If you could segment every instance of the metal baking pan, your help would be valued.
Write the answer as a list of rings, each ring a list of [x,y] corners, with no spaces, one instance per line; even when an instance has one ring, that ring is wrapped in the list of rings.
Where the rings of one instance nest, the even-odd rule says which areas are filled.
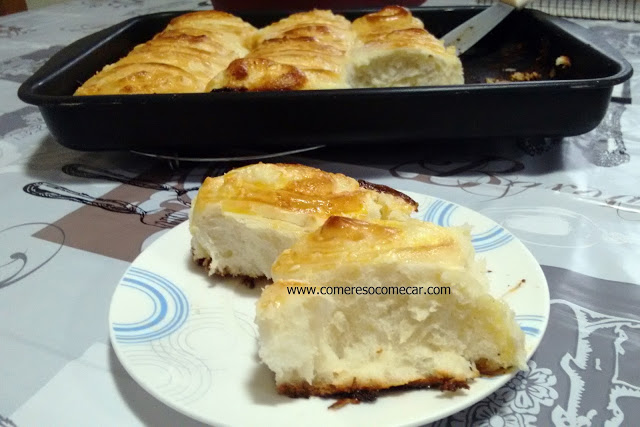
[[[39,106],[50,131],[62,145],[83,151],[126,150],[182,156],[204,155],[226,149],[258,146],[301,147],[323,144],[347,144],[465,138],[520,137],[561,137],[585,133],[596,127],[605,115],[613,86],[631,78],[631,65],[614,49],[587,30],[566,20],[535,11],[525,10],[513,13],[480,42],[461,57],[465,71],[466,85],[432,87],[285,92],[124,95],[72,97],[76,88],[103,66],[116,61],[136,45],[149,39],[164,28],[170,19],[183,12],[158,13],[136,17],[79,40],[60,51],[20,87],[18,95],[25,102]],[[438,37],[486,7],[455,7],[451,8],[415,8],[411,11]],[[259,28],[286,16],[290,12],[261,12],[238,14]],[[541,73],[542,81],[486,83],[487,78],[501,79],[514,70]],[[566,70],[552,74],[556,57],[567,55],[573,64]],[[369,9],[339,11],[351,19],[373,11]]]

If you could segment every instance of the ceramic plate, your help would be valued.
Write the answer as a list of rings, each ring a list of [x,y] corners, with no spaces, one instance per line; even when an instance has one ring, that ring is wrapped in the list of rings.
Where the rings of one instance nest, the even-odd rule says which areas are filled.
[[[469,388],[449,395],[436,390],[410,390],[383,395],[373,404],[348,405],[338,410],[329,410],[332,400],[318,398],[294,399],[276,394],[273,375],[257,356],[258,338],[254,322],[255,304],[261,289],[249,289],[235,280],[210,277],[190,259],[190,237],[187,223],[183,223],[165,234],[143,251],[124,275],[116,289],[111,303],[109,324],[111,340],[116,354],[127,371],[141,386],[161,401],[180,412],[200,421],[217,425],[395,425],[418,425],[434,421],[464,409],[487,396],[507,382],[514,374],[478,379]],[[491,220],[473,211],[446,201],[422,195],[407,193],[421,205],[418,217],[444,226],[468,224],[472,226],[473,243],[479,256],[486,258],[493,295],[506,301],[516,313],[518,322],[525,333],[528,358],[535,351],[546,328],[549,314],[549,294],[546,281],[540,266],[522,243],[506,230]]]

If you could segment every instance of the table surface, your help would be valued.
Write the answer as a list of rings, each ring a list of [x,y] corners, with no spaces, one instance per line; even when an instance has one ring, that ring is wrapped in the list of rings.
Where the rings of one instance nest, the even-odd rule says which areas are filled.
[[[109,345],[107,317],[111,296],[126,268],[146,246],[185,219],[190,200],[205,176],[223,172],[237,163],[167,163],[124,153],[82,153],[59,146],[49,133],[37,108],[17,100],[18,85],[59,49],[78,38],[135,15],[159,11],[207,8],[207,1],[79,0],[60,5],[0,18],[0,350],[0,426],[57,425],[197,425],[149,396],[124,371]],[[590,133],[560,141],[534,140],[436,143],[362,149],[323,149],[278,160],[295,161],[410,191],[432,195],[469,207],[501,223],[526,244],[543,268],[551,291],[551,314],[549,328],[527,371],[520,373],[502,389],[467,410],[442,421],[437,425],[590,425],[634,425],[640,417],[640,225],[640,83],[639,74],[617,89],[602,125]],[[640,66],[640,25],[607,21],[577,21],[606,38],[639,70]]]

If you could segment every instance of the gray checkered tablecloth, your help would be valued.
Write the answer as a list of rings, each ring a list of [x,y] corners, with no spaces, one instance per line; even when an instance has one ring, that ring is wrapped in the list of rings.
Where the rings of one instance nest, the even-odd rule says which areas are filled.
[[[16,94],[20,84],[58,50],[74,40],[135,15],[168,10],[209,8],[208,1],[77,0],[64,4],[0,18],[0,426],[148,425],[185,426],[198,424],[152,398],[125,373],[110,347],[107,320],[110,298],[122,274],[141,251],[170,228],[186,219],[189,202],[205,176],[221,172],[234,165],[222,163],[170,165],[128,153],[83,153],[64,148],[53,140],[37,108],[20,102]],[[440,425],[567,425],[637,425],[640,413],[640,109],[640,74],[617,89],[603,123],[591,133],[558,141],[532,140],[388,147],[371,147],[367,152],[325,148],[287,159],[406,190],[428,194],[462,204],[502,224],[523,241],[543,267],[551,292],[551,318],[543,342],[528,366],[503,388],[470,408],[435,424]],[[608,40],[639,70],[640,66],[640,25],[608,21],[577,21]]]

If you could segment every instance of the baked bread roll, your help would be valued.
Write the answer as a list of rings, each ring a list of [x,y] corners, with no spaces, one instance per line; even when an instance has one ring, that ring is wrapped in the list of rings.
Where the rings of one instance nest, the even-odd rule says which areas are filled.
[[[454,47],[445,48],[444,44],[427,31],[421,21],[413,16],[409,10],[399,6],[388,6],[378,12],[369,14],[357,19],[352,24],[357,37],[357,46],[351,51],[348,78],[349,85],[354,88],[426,86],[464,84],[462,64],[456,54]]]
[[[253,26],[230,14],[218,11],[202,11],[185,14],[174,18],[163,32],[159,33],[151,40],[135,47],[128,55],[117,62],[106,66],[76,90],[75,95],[136,94],[203,92],[211,78],[227,67],[232,60],[246,55],[249,51],[245,46],[250,44],[257,30]]]
[[[190,220],[192,253],[195,261],[204,265],[210,274],[271,278],[271,266],[280,253],[301,237],[321,226],[329,216],[336,215],[367,219],[407,219],[417,208],[417,203],[405,195],[389,188],[355,180],[344,175],[325,172],[311,167],[289,164],[266,164],[261,163],[232,170],[223,176],[205,179],[192,205]]]
[[[480,374],[498,373],[503,368],[525,368],[524,335],[508,305],[489,295],[485,264],[476,260],[468,228],[446,228],[417,220],[399,221],[360,220],[331,216],[321,228],[303,238],[282,253],[273,266],[274,283],[265,288],[257,304],[256,322],[260,339],[259,356],[275,374],[278,392],[294,397],[316,395],[322,396],[380,390],[398,386],[420,387],[438,386],[449,391],[463,387]],[[428,286],[450,287],[450,294],[426,295]],[[287,290],[297,286],[315,290],[316,294],[292,294]],[[319,295],[323,286],[330,286],[332,295]],[[400,285],[408,293],[401,296]]]
[[[365,15],[353,21],[352,28],[355,33],[358,40],[364,44],[382,35],[385,35],[397,30],[416,29],[424,29],[424,25],[421,20],[413,16],[409,10],[400,6],[388,6],[376,12]]]
[[[260,30],[254,38],[254,47],[246,57],[236,60],[222,73],[211,81],[207,87],[208,91],[218,89],[245,91],[330,89],[347,88],[346,73],[348,54],[355,39],[348,20],[327,10],[314,10],[294,14]]]
[[[281,20],[261,29],[254,37],[254,45],[259,45],[264,41],[286,37],[313,37],[326,44],[331,44],[338,48],[345,50],[349,48],[353,42],[354,36],[351,27],[351,22],[341,15],[337,15],[329,10],[317,10],[295,13]]]
[[[249,49],[251,48],[257,29],[240,18],[231,14],[221,11],[214,10],[193,12],[181,15],[171,20],[166,29],[167,30],[183,31],[186,29],[196,30],[208,35],[216,34],[227,39],[227,43],[232,44],[240,44]]]

